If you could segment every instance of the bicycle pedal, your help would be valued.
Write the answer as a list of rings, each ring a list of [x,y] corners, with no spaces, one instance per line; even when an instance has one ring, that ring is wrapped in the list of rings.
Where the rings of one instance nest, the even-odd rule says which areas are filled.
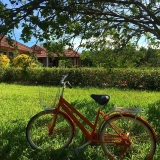
[[[73,157],[72,156],[67,159],[68,160],[73,160]]]
[[[77,148],[74,150],[74,153],[77,155],[79,155],[81,149]]]
[[[92,142],[87,142],[81,146],[77,148],[76,148],[74,152],[78,155],[82,149],[91,143]]]

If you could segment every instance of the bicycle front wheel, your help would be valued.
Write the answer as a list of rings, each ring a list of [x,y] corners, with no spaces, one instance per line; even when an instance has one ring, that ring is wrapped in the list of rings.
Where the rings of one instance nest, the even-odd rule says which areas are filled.
[[[135,117],[134,115],[128,114],[124,114],[118,115],[120,114],[116,114],[110,118],[103,124],[102,129],[100,134],[100,138],[101,140],[107,142],[101,144],[103,150],[105,154],[106,155],[111,159],[115,159],[120,160],[118,159],[133,160],[150,160],[152,159],[155,152],[156,146],[156,141],[153,133],[149,126],[139,117]],[[120,131],[124,133],[127,137],[129,140],[130,145],[126,151],[124,149],[124,143],[128,144],[126,143],[128,142],[122,142],[122,135],[120,135]]]
[[[55,127],[54,127],[52,135],[49,135],[49,129],[53,121],[55,114],[54,115],[54,110],[50,110],[48,111],[44,111],[40,112],[31,118],[26,128],[26,136],[27,140],[32,148],[38,150],[57,150],[66,148],[71,142],[74,135],[74,129],[73,124],[69,118],[64,114],[62,113],[58,113]]]

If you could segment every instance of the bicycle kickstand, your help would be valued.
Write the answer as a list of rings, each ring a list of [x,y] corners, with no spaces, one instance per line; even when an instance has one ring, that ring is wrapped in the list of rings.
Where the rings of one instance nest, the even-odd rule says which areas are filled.
[[[76,152],[74,153],[78,155],[82,149],[91,143],[92,142],[88,142],[86,143],[81,146],[76,148],[74,152]]]

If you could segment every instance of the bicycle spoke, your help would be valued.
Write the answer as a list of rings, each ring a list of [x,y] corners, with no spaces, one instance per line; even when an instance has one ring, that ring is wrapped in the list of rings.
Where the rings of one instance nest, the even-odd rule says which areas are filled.
[[[65,148],[67,146],[71,143],[73,136],[73,126],[69,119],[65,116],[61,114],[58,114],[55,127],[54,126],[53,131],[51,135],[49,131],[51,125],[53,121],[53,112],[51,111],[43,111],[33,117],[30,121],[27,126],[26,133],[27,139],[32,148],[37,149],[49,150]]]

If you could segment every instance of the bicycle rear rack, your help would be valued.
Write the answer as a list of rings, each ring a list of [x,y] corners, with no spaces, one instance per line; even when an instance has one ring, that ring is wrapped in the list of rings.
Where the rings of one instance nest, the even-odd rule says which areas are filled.
[[[130,108],[120,107],[116,106],[114,112],[122,112],[120,113],[124,112],[129,113],[133,113],[137,114],[146,112],[145,109],[141,108]]]

